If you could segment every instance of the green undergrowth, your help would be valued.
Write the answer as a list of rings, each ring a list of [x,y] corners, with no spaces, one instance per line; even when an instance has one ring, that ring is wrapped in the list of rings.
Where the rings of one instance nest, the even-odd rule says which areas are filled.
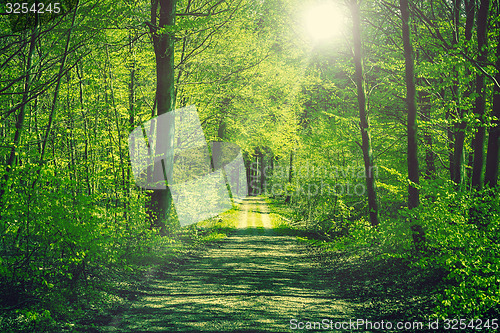
[[[226,237],[236,225],[239,209],[235,207],[221,215],[183,228],[172,228],[168,236],[160,236],[155,231],[147,230],[132,244],[123,244],[122,254],[111,263],[86,267],[85,275],[73,280],[48,286],[46,291],[39,293],[44,297],[29,298],[11,307],[1,307],[0,318],[0,332],[98,332],[97,327],[108,324],[118,314],[126,310],[138,296],[141,288],[149,283],[164,270],[170,270],[179,267],[191,257],[196,256]]]
[[[295,213],[290,207],[279,200],[267,197],[264,198],[270,210],[269,216],[270,216],[273,228],[277,234],[301,237],[308,237],[312,239],[320,239],[324,238],[316,228],[310,228],[306,225],[295,220]]]
[[[267,201],[279,231],[285,234],[295,236],[299,242],[306,245],[313,262],[319,265],[337,284],[335,296],[348,301],[355,305],[353,317],[374,320],[423,320],[432,309],[436,291],[442,281],[444,272],[440,270],[425,270],[415,267],[411,267],[403,258],[397,257],[385,256],[380,245],[372,241],[373,237],[368,235],[371,231],[368,223],[363,220],[352,223],[349,236],[334,237],[313,224],[298,223],[294,218],[298,217],[293,212],[293,207],[277,200],[268,198]]]
[[[332,270],[332,276],[338,280],[344,297],[357,298],[362,305],[359,315],[370,314],[373,319],[401,319],[440,320],[458,318],[469,320],[485,320],[500,317],[500,207],[498,193],[486,190],[481,192],[459,191],[451,184],[429,184],[422,185],[420,207],[410,211],[404,208],[392,216],[382,216],[381,224],[373,228],[365,218],[347,216],[343,219],[319,220],[317,229],[323,229],[321,233],[297,234],[298,240],[308,245],[311,252],[325,267]],[[408,221],[421,225],[425,233],[425,243],[417,248],[413,242],[411,225]],[[278,202],[274,206],[273,211],[287,213],[295,206],[288,206]]]

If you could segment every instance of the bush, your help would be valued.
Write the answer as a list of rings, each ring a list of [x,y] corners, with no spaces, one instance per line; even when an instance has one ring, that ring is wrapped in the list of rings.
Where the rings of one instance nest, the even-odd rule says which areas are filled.
[[[479,318],[489,313],[498,312],[498,305],[500,301],[500,247],[498,243],[498,239],[500,224],[500,211],[496,194],[488,190],[480,192],[460,192],[448,187],[446,191],[432,193],[433,201],[429,200],[419,209],[420,219],[426,231],[426,237],[428,244],[428,252],[418,260],[417,265],[421,267],[442,267],[449,273],[446,278],[447,284],[443,293],[438,298],[438,303],[436,309],[436,316],[443,318],[450,318],[456,316],[467,318]]]
[[[58,332],[57,326],[55,320],[51,316],[50,311],[46,310],[32,311],[34,310],[17,310],[7,317],[0,317],[0,330],[3,332]]]

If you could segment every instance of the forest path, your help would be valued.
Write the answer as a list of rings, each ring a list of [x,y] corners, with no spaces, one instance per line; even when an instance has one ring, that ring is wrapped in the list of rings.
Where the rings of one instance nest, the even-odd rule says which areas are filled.
[[[220,247],[211,248],[199,258],[192,258],[178,269],[163,273],[161,278],[153,279],[148,287],[130,308],[112,321],[107,327],[103,328],[103,332],[289,332],[291,319],[302,321],[320,321],[325,318],[335,321],[347,318],[351,311],[351,305],[337,297],[332,279],[318,265],[312,264],[304,246],[297,243],[295,237],[279,235],[272,229],[268,208],[262,198],[246,198],[240,208],[241,214],[240,223],[236,231],[220,243]]]

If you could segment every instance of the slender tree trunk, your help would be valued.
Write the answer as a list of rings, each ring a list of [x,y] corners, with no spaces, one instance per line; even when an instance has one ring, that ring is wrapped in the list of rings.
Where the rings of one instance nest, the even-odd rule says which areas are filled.
[[[32,69],[33,55],[35,50],[36,42],[38,38],[38,33],[39,17],[38,13],[35,13],[35,23],[31,34],[28,53],[26,63],[26,73],[24,83],[24,89],[21,104],[15,125],[15,132],[11,150],[6,162],[6,166],[3,184],[0,185],[0,207],[4,207],[3,197],[5,193],[7,184],[14,166],[19,145],[21,141],[21,137],[23,129],[25,116],[25,109],[30,93],[32,75],[31,73]]]
[[[485,129],[483,126],[479,126],[473,140],[473,144],[474,160],[472,174],[472,187],[479,189],[482,187],[484,161]],[[487,35],[488,11],[489,13],[490,0],[481,0],[480,6],[477,19],[477,33],[478,49],[479,55],[477,60],[479,64],[483,64],[487,59],[487,46],[488,42]],[[484,75],[481,73],[476,76],[476,97],[474,113],[479,120],[481,125],[484,123],[483,118],[485,109],[484,82]]]
[[[129,49],[130,55],[132,59],[132,62],[130,66],[130,71],[129,94],[129,124],[130,130],[133,130],[135,126],[135,79],[136,73],[135,75],[136,69],[135,50],[134,48],[133,37],[129,35],[130,44]]]
[[[253,195],[252,182],[251,175],[252,169],[251,171],[252,165],[251,156],[246,152],[244,152],[244,158],[246,177],[248,189],[248,195],[251,196]]]
[[[472,173],[474,162],[474,140],[471,140],[469,145],[470,147],[470,152],[467,157],[467,164],[466,179],[468,179],[468,185],[470,185],[472,177]]]
[[[455,152],[456,137],[458,133],[457,128],[457,123],[453,124],[454,125],[448,124],[448,133],[449,147],[451,150],[449,151],[450,161],[449,166],[450,178],[453,182],[456,177],[455,172],[459,172],[455,166],[455,162],[461,162],[460,160],[456,161]],[[460,77],[461,71],[461,64],[454,65],[455,75],[456,75],[453,81],[452,93],[456,104],[455,115],[458,119],[462,119],[462,108],[460,107],[461,99]],[[460,13],[462,2],[462,0],[454,0],[453,5],[453,24],[452,45],[457,46],[459,41],[460,18],[461,14]],[[449,114],[453,120],[453,118],[451,109],[447,114]],[[448,116],[447,119],[449,121]]]
[[[115,123],[117,136],[117,141],[120,164],[121,177],[122,189],[123,192],[121,196],[119,190],[116,191],[117,201],[119,201],[119,199],[123,200],[124,217],[127,221],[127,213],[126,194],[128,191],[128,185],[126,180],[125,171],[126,167],[124,161],[124,156],[122,140],[121,128],[119,120],[120,118],[117,109],[114,90],[114,83],[113,74],[111,68],[111,60],[109,54],[108,46],[106,46],[106,53],[108,64],[109,85],[112,103],[114,112]],[[131,169],[128,166],[127,169]]]
[[[256,152],[255,157],[254,163],[255,167],[253,171],[252,178],[255,186],[253,186],[254,192],[254,196],[257,196],[261,194],[260,190],[259,181],[259,168],[260,152]]]
[[[265,182],[266,178],[265,169],[265,160],[264,156],[265,156],[263,151],[261,151],[260,156],[260,189],[261,194],[265,194]]]
[[[448,163],[450,175],[450,179],[454,180],[454,175],[453,173],[455,169],[454,164],[455,160],[454,159],[454,147],[455,143],[454,139],[455,135],[454,130],[454,126],[450,124],[447,127],[448,150],[447,152],[448,158]],[[453,116],[452,110],[447,110],[445,118],[448,123]],[[424,141],[426,142],[426,146],[428,148],[427,139],[427,131],[424,135]],[[425,178],[427,179],[427,168],[426,170]],[[457,96],[454,94],[458,91],[454,91],[452,95]],[[426,159],[427,161],[427,149],[426,147]],[[423,114],[426,110],[422,110]],[[433,138],[429,136],[431,140]]]
[[[485,181],[483,172],[484,166],[485,130],[483,126],[485,122],[483,118],[485,111],[485,92],[484,75],[480,73],[476,75],[476,95],[474,113],[475,117],[479,120],[479,126],[472,142],[473,154],[473,159],[471,183],[472,189],[481,190],[483,185],[483,181]],[[479,10],[477,14],[477,33],[478,53],[477,62],[482,65],[487,60],[488,32],[488,16],[490,4],[490,0],[481,0]],[[478,197],[478,193],[474,192],[474,196],[480,201],[477,205],[470,208],[469,213],[469,222],[483,229],[488,226],[488,220],[485,215],[485,211],[481,208],[484,197]]]
[[[402,30],[405,64],[405,78],[407,94],[406,99],[408,109],[407,130],[408,135],[407,148],[407,157],[408,177],[410,181],[408,188],[408,208],[412,209],[419,206],[419,170],[418,155],[417,132],[417,121],[416,92],[414,72],[413,48],[411,43],[410,26],[409,28],[410,16],[408,0],[400,0],[400,6],[402,22]],[[422,250],[425,243],[425,233],[422,226],[411,221],[411,228],[413,232],[412,236],[416,251]]]
[[[135,126],[135,102],[136,104],[135,90],[136,62],[135,55],[134,40],[133,36],[129,33],[129,52],[131,59],[130,71],[129,94],[129,130],[132,131]],[[127,194],[127,200],[128,204],[125,210],[128,210],[130,206],[130,202],[132,199],[132,189],[130,181],[131,181],[131,172],[130,161],[135,157],[129,155],[127,173],[127,185],[125,189]],[[132,135],[130,144],[132,148],[136,145],[134,136]],[[129,221],[127,220],[126,228],[129,229]],[[131,150],[131,154],[133,154],[135,150]],[[130,220],[130,217],[127,213],[127,215]]]
[[[363,66],[361,44],[361,34],[360,11],[359,5],[357,0],[351,0],[351,9],[353,20],[354,57],[355,71],[355,79],[357,87],[357,93],[362,143],[361,147],[363,154],[367,192],[368,198],[368,204],[370,220],[372,226],[376,226],[380,223],[379,213],[375,183],[375,178],[373,172],[373,157],[369,127],[363,72]]]
[[[493,107],[492,116],[496,117],[489,131],[488,144],[486,162],[485,181],[485,185],[493,188],[497,186],[498,179],[499,165],[500,130],[500,88],[496,85],[494,85]],[[496,67],[500,69],[500,40],[498,40],[496,52]],[[500,73],[497,72],[495,76],[496,81],[500,83]],[[500,23],[497,23],[497,29],[500,29]]]
[[[456,123],[454,127],[454,136],[453,169],[451,173],[452,181],[459,185],[463,183],[465,175],[464,168],[465,153],[464,149],[465,139],[465,131],[468,123],[462,119],[466,111],[459,106],[458,111],[458,115],[460,122]],[[475,0],[465,0],[466,19],[465,32],[465,38],[466,44],[472,39],[472,31],[474,23],[475,5]],[[459,17],[461,16],[457,12],[460,5],[459,0],[456,0],[455,7],[455,25],[456,43],[458,43]],[[456,87],[457,93],[457,104],[460,104],[461,92],[458,86]],[[463,98],[466,98],[471,94],[467,89],[463,93]],[[464,72],[466,77],[470,76],[470,71],[467,67]]]
[[[459,119],[461,118],[461,106],[460,108],[461,98],[460,78],[461,70],[461,65],[459,64],[454,66],[455,74],[454,72],[455,77],[453,81],[452,96],[456,104],[455,112],[453,113],[451,110],[447,112],[446,117],[447,120],[453,119],[453,115]],[[449,124],[447,129],[449,144],[449,168],[450,178],[453,182],[455,178],[455,158],[454,154],[455,150],[455,140],[457,132],[456,129],[457,125],[456,124]],[[454,0],[452,12],[453,18],[453,24],[452,45],[457,46],[459,41],[460,17],[461,16],[460,12],[462,4],[462,0]]]
[[[91,193],[92,195],[90,179],[89,162],[89,138],[88,123],[86,115],[83,110],[85,109],[85,104],[83,96],[84,96],[83,89],[83,70],[78,64],[76,68],[76,73],[78,78],[79,88],[79,101],[81,110],[81,114],[84,127],[84,135],[85,139],[84,154],[85,174],[87,193],[90,197]]]
[[[156,63],[157,84],[156,91],[157,115],[162,115],[173,110],[175,103],[174,74],[174,37],[173,32],[164,32],[158,35],[157,30],[170,26],[175,26],[176,0],[152,0],[151,9],[151,22],[150,29],[152,34]],[[159,228],[161,234],[165,235],[166,232],[165,223],[169,216],[172,203],[172,198],[170,189],[165,178],[166,189],[156,189],[151,192],[149,196],[149,201],[146,208],[153,227]],[[173,150],[174,136],[174,124],[169,124],[168,128],[157,128],[156,137],[157,142],[166,143],[166,150]],[[155,165],[155,169],[164,169],[162,173],[168,178],[172,175],[173,161],[168,161],[162,160],[162,165]],[[165,152],[157,151],[155,155],[171,156]],[[157,20],[159,10],[159,22],[157,27]],[[164,146],[164,144],[156,146]]]
[[[431,124],[431,110],[430,97],[428,92],[424,91],[418,93],[422,112],[423,121],[427,123],[426,129],[423,134],[424,138],[425,148],[425,168],[424,179],[431,179],[435,178],[436,174],[435,161],[435,154],[433,150],[433,143],[432,136],[430,132]],[[453,166],[451,164],[450,168]]]
[[[219,143],[214,143],[212,147],[212,157],[211,161],[212,165],[212,169],[215,171],[217,169],[223,169],[220,171],[224,172],[224,169],[222,167],[222,147],[221,143],[224,141],[225,137],[226,126],[225,119],[225,115],[226,114],[222,113],[219,119],[217,133],[217,135]]]
[[[288,183],[291,184],[293,180],[293,161],[294,149],[292,148],[290,155],[289,170]],[[285,203],[289,203],[291,199],[291,195],[289,194],[288,193],[285,199]]]
[[[270,173],[269,171],[268,175],[271,176],[274,174],[274,167],[275,159],[274,154],[271,150],[270,163],[269,167],[270,169]]]
[[[68,158],[68,166],[67,170],[68,178],[70,181],[70,188],[74,205],[77,205],[76,199],[77,191],[76,185],[78,181],[77,162],[77,154],[75,145],[74,128],[75,128],[73,114],[70,99],[69,84],[67,84],[67,97],[66,104],[65,108],[67,113],[66,118],[66,134]]]
[[[52,130],[52,125],[54,118],[58,99],[61,81],[68,53],[73,28],[75,24],[76,16],[79,4],[78,0],[74,9],[71,26],[67,33],[66,43],[63,56],[60,64],[58,76],[51,106],[48,123],[42,143],[42,148],[38,164],[38,173],[34,181],[33,180],[32,188],[34,188],[37,182],[40,175],[41,169],[44,159],[48,138]]]

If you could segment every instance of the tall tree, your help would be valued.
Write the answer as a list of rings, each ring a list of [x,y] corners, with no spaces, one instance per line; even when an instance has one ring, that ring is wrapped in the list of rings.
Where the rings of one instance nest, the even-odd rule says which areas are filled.
[[[499,160],[500,134],[500,89],[497,83],[494,85],[493,106],[492,115],[496,118],[493,122],[493,127],[489,129],[488,144],[486,161],[485,180],[485,185],[492,187],[496,187],[498,182]],[[496,68],[500,68],[500,40],[497,36],[496,63]],[[500,74],[498,71],[495,76],[496,81],[500,83]],[[497,31],[500,31],[500,22],[497,20]]]
[[[367,190],[370,221],[372,226],[378,225],[380,221],[373,169],[373,156],[371,144],[371,140],[369,130],[369,123],[368,119],[365,86],[364,82],[363,65],[361,42],[361,34],[360,11],[358,0],[352,0],[350,5],[353,19],[354,60],[355,68],[355,80],[357,88],[357,95],[359,112],[360,126],[362,141],[361,147],[363,154]]]
[[[452,180],[457,184],[462,184],[464,177],[464,169],[463,165],[464,159],[464,145],[467,123],[463,118],[465,111],[460,105],[460,100],[469,96],[469,91],[467,90],[463,92],[463,97],[461,92],[459,82],[457,82],[455,91],[458,103],[458,114],[459,122],[456,123],[454,127],[454,146],[452,170],[450,170]],[[475,0],[465,0],[466,21],[465,26],[465,46],[471,40],[475,14]],[[453,43],[457,45],[459,41],[460,11],[461,4],[459,0],[455,0],[454,13],[454,21],[455,25],[454,30],[454,38]],[[470,72],[468,68],[466,70],[466,76],[469,76]],[[467,48],[463,51],[467,53]]]
[[[476,76],[476,89],[475,87],[476,96],[474,112],[475,116],[481,121],[473,140],[474,160],[472,174],[472,186],[478,189],[482,187],[484,160],[485,130],[483,117],[485,109],[485,99],[484,90],[485,86],[483,73],[478,73]],[[478,54],[477,62],[482,65],[487,59],[487,50],[488,42],[487,35],[488,15],[490,4],[490,0],[481,0],[480,6],[477,17],[477,32]]]
[[[408,110],[407,111],[407,160],[408,176],[410,183],[408,186],[408,207],[410,210],[419,206],[419,168],[418,155],[417,132],[417,117],[416,94],[416,90],[414,74],[414,68],[413,49],[411,41],[410,28],[410,14],[408,0],[400,0],[400,7],[402,23],[402,32],[404,52],[405,64],[406,100]],[[413,224],[411,228],[413,232],[413,238],[416,249],[421,250],[425,239],[425,234],[421,225],[417,224]]]
[[[152,37],[156,62],[156,103],[158,116],[165,114],[173,110],[175,102],[174,77],[174,46],[175,38],[173,30],[168,28],[175,26],[176,0],[152,0],[151,5],[151,20],[149,26]],[[173,149],[174,139],[174,124],[172,123],[165,127],[156,129],[156,142],[162,142],[162,145],[156,144],[157,149],[163,148],[167,151],[156,151],[156,156],[161,155],[165,156],[160,165],[156,164],[153,171],[154,174],[163,174],[166,186],[166,189],[155,189],[150,193],[149,200],[146,207],[153,227],[160,228],[160,233],[165,234],[165,220],[168,218],[172,204],[172,198],[170,189],[167,183],[167,179],[171,179],[173,168],[173,160],[165,160],[173,158],[173,154],[165,154],[165,152]]]

